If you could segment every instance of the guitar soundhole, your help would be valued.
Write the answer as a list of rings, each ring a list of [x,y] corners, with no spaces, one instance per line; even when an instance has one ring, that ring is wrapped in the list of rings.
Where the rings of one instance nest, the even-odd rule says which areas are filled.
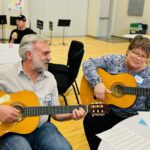
[[[112,92],[113,96],[118,97],[124,96],[123,95],[123,86],[121,85],[114,85],[111,90],[112,90]]]
[[[14,107],[20,111],[19,115],[17,116],[17,120],[18,122],[22,120],[23,118],[23,106],[22,106],[19,104],[13,104],[13,108]]]

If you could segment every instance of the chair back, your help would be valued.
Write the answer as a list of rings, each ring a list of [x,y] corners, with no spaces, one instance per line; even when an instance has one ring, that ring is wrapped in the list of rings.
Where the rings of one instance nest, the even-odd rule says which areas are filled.
[[[76,52],[74,54],[72,57],[72,59],[71,59],[68,71],[69,75],[69,80],[68,84],[70,84],[67,86],[70,86],[75,80],[78,74],[79,70],[82,60],[84,53],[84,49],[82,48],[80,49]]]
[[[69,51],[68,54],[67,66],[71,66],[70,65],[72,61],[72,58],[76,52],[80,50],[80,49],[84,49],[84,47],[83,43],[79,42],[80,41],[73,40],[70,45]]]

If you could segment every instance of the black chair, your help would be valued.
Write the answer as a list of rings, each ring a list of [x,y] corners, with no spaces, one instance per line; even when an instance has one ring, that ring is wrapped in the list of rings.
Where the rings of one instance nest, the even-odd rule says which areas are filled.
[[[79,104],[79,99],[78,99],[78,96],[74,85],[74,83],[79,71],[79,70],[82,60],[84,54],[83,44],[81,43],[82,44],[82,47],[80,47],[80,49],[75,49],[73,54],[70,56],[72,58],[69,60],[69,65],[68,66],[65,66],[66,65],[52,64],[51,63],[49,64],[49,68],[48,69],[54,75],[57,82],[57,86],[58,86],[58,92],[59,92],[59,95],[62,95],[64,99],[66,105],[67,105],[67,100],[64,94],[72,86],[76,97],[77,103]],[[57,70],[59,67],[63,70],[59,71]],[[68,56],[71,55],[68,53]],[[57,71],[55,71],[55,68]],[[55,67],[55,65],[57,66]],[[61,68],[61,66],[63,67]],[[64,70],[62,68],[64,68]]]
[[[67,63],[66,65],[60,64],[56,64],[50,63],[49,66],[49,71],[54,74],[55,73],[64,73],[68,72],[68,69],[72,61],[72,58],[73,56],[78,50],[83,49],[84,49],[84,47],[83,43],[82,43],[78,41],[73,40],[70,45],[69,51],[68,52],[68,56]],[[75,84],[78,94],[80,94],[78,86],[76,81],[75,79]]]

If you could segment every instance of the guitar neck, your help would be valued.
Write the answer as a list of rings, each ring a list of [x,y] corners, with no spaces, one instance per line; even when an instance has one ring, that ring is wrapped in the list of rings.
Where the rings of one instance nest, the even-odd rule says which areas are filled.
[[[32,116],[48,115],[49,115],[52,114],[50,115],[59,114],[72,113],[72,112],[75,108],[78,109],[81,107],[87,112],[88,110],[88,106],[82,105],[74,105],[70,106],[43,106],[37,107],[39,106],[35,107],[23,107],[22,109],[22,113],[23,117]]]
[[[135,95],[139,95],[146,96],[150,95],[150,88],[146,88],[136,87],[125,87],[123,88],[123,92],[124,94]]]

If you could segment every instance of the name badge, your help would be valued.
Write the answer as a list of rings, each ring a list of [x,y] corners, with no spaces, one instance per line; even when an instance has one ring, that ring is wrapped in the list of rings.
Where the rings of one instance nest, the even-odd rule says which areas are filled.
[[[52,101],[52,94],[48,94],[45,96],[45,100],[48,105],[50,105]]]
[[[144,79],[141,77],[137,75],[135,77],[137,83],[142,84]]]

